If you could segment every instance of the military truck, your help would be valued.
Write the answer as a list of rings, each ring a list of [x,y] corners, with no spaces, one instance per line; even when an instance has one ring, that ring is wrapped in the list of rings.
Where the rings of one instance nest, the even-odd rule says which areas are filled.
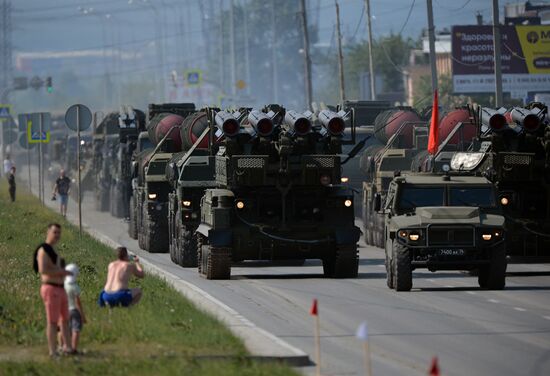
[[[479,132],[473,145],[465,152],[460,154],[459,158],[462,170],[470,171],[485,176],[498,187],[499,200],[504,212],[508,232],[506,248],[511,262],[550,262],[550,123],[547,106],[541,103],[532,103],[524,108],[517,107],[508,109],[480,108],[479,123]]]
[[[202,111],[186,117],[180,129],[180,133],[185,151],[174,155],[168,164],[166,170],[166,177],[172,188],[168,201],[168,232],[170,257],[173,262],[184,267],[197,267],[197,245],[195,232],[200,222],[200,214],[201,208],[200,201],[206,188],[216,187],[215,174],[215,156],[208,151],[209,139],[207,135],[209,129],[206,112]]]
[[[179,129],[185,117],[196,111],[193,103],[168,103],[166,104],[149,104],[147,129],[150,141],[156,148],[146,150],[138,155],[136,177],[133,192],[133,198],[134,210],[137,229],[138,243],[141,248],[149,252],[168,252],[168,198],[171,188],[166,178],[166,166],[174,154],[182,150],[182,142]],[[129,228],[130,236],[133,229]]]
[[[410,291],[413,285],[412,271],[419,268],[426,268],[433,272],[440,270],[477,270],[479,286],[488,289],[503,289],[505,285],[506,258],[504,218],[498,205],[496,193],[493,184],[484,177],[448,174],[413,173],[393,178],[389,185],[386,198],[383,202],[380,194],[375,195],[375,209],[384,215],[385,229],[384,235],[385,261],[388,287],[400,291]]]
[[[129,236],[134,239],[138,239],[137,214],[137,207],[135,198],[133,195],[135,190],[140,184],[138,183],[140,167],[140,161],[144,161],[144,156],[147,151],[154,148],[149,138],[148,132],[144,131],[139,133],[135,149],[132,154],[131,158],[130,185],[130,195],[128,201],[128,225],[129,223],[128,232]]]
[[[382,216],[374,210],[374,197],[378,194],[384,197],[390,182],[396,173],[403,173],[425,171],[440,171],[444,165],[448,165],[455,152],[467,149],[477,133],[474,111],[468,107],[455,109],[443,115],[439,125],[439,134],[442,141],[436,154],[432,156],[427,151],[427,144],[429,127],[424,115],[420,115],[412,109],[407,107],[400,107],[383,112],[376,118],[374,126],[374,137],[378,142],[370,145],[366,148],[361,158],[360,167],[364,174],[362,207],[363,231],[366,244],[384,248],[384,221]]]
[[[326,110],[319,112],[318,123],[312,123],[311,114],[288,111],[281,106],[273,105],[262,109],[243,113],[212,110],[208,114],[209,126],[223,132],[223,138],[214,146],[214,130],[210,131],[211,148],[214,156],[216,187],[206,189],[200,201],[200,224],[196,230],[199,273],[208,279],[230,279],[232,262],[250,260],[300,260],[313,258],[322,259],[325,277],[352,278],[358,274],[358,257],[357,244],[361,231],[354,225],[353,191],[341,182],[341,149],[344,142],[355,142],[342,139],[346,124],[343,115]]]
[[[132,175],[131,171],[132,163],[132,158],[137,148],[143,146],[138,143],[139,133],[145,130],[145,114],[141,111],[130,106],[122,106],[119,112],[118,123],[119,130],[116,145],[113,150],[114,154],[110,174],[111,174],[110,195],[110,211],[113,216],[119,218],[129,218],[129,203],[132,192],[132,187],[131,183]]]

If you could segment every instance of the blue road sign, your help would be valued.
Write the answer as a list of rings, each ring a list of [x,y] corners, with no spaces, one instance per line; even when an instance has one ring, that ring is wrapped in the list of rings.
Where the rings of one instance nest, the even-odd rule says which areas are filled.
[[[11,119],[11,105],[7,104],[0,104],[0,121],[4,121],[10,119]]]

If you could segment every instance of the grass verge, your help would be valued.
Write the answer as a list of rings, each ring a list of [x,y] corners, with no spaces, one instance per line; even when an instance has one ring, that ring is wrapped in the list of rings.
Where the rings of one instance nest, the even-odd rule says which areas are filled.
[[[153,275],[131,283],[144,289],[144,296],[140,304],[130,309],[101,309],[96,305],[97,296],[105,281],[107,265],[113,258],[112,250],[86,234],[79,240],[78,229],[57,214],[39,204],[37,199],[19,189],[17,200],[14,204],[9,201],[6,181],[2,179],[0,189],[0,375],[59,375],[76,374],[101,375],[172,375],[176,374],[197,375],[283,375],[296,374],[284,365],[259,363],[246,359],[246,351],[241,341],[235,337],[218,321],[195,308],[192,304],[161,280]],[[86,353],[81,356],[50,360],[47,354],[44,310],[39,294],[40,281],[32,269],[32,258],[35,247],[43,241],[46,225],[54,221],[63,224],[62,239],[56,248],[63,258],[80,266],[79,283],[82,289],[82,298],[88,321],[82,333],[81,348]]]

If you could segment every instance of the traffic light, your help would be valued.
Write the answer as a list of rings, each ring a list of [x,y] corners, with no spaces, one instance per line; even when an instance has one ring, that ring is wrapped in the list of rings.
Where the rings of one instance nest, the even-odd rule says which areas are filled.
[[[46,88],[48,93],[52,93],[53,91],[52,81],[52,77],[50,76],[46,78]]]

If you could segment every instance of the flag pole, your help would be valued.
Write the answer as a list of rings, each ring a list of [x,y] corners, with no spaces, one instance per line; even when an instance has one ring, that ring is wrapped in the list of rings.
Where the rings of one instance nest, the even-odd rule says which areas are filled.
[[[320,321],[318,311],[318,303],[317,299],[313,299],[312,305],[310,309],[310,315],[314,316],[314,334],[315,356],[316,369],[315,374],[317,376],[321,376],[321,361],[320,338]]]
[[[363,345],[364,349],[364,355],[365,371],[367,376],[372,376],[372,369],[370,355],[370,350],[368,341],[365,341]]]

